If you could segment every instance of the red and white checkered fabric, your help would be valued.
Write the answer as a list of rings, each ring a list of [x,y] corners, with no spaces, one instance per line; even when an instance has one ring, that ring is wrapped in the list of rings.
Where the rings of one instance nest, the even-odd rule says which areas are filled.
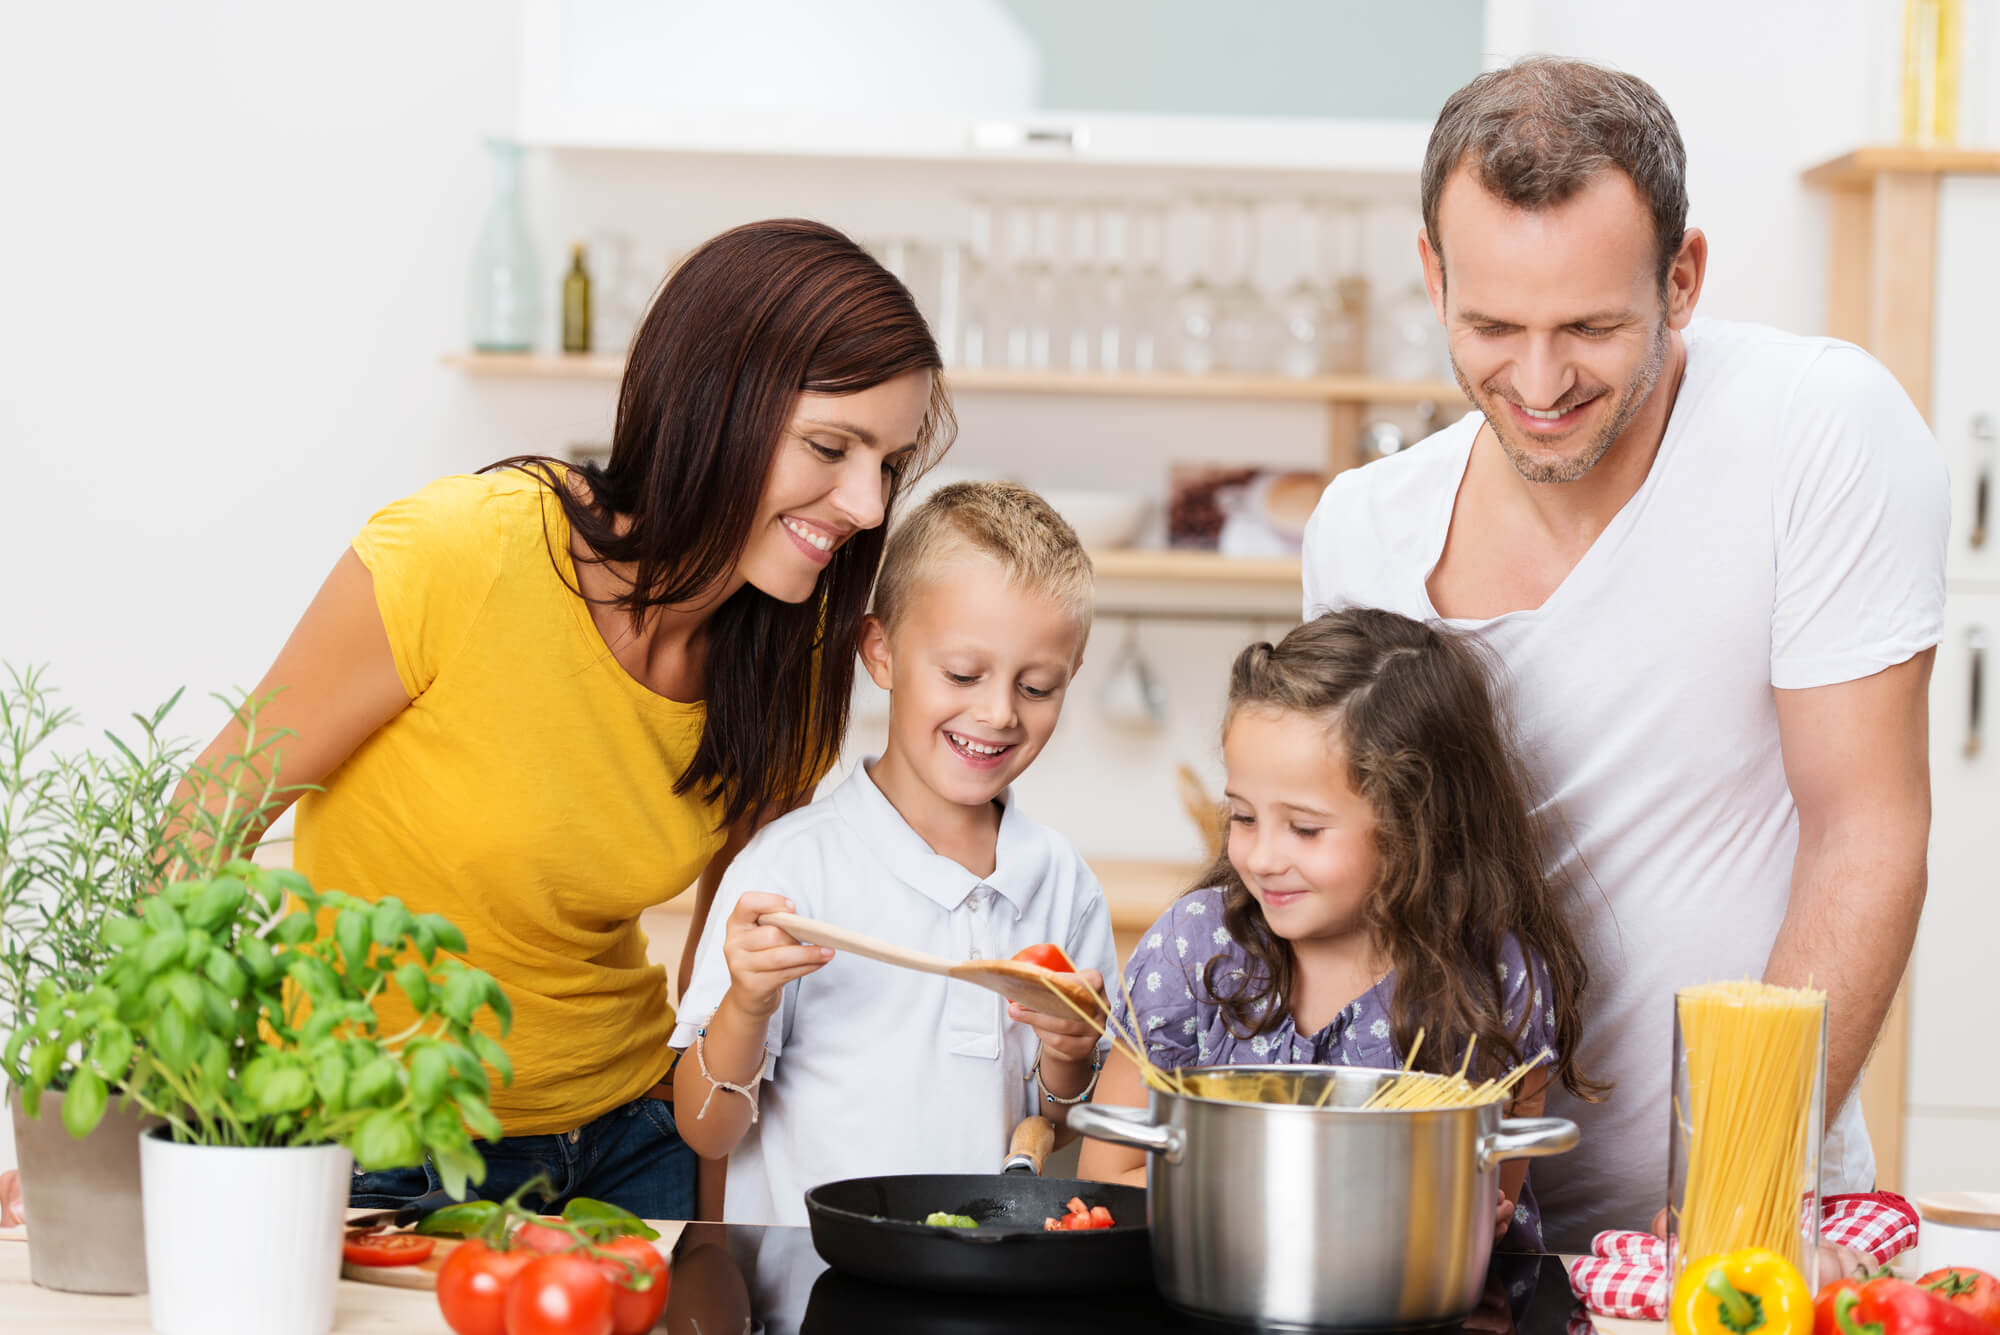
[[[1593,1238],[1592,1255],[1578,1259],[1570,1266],[1570,1282],[1575,1295],[1591,1313],[1610,1317],[1655,1320],[1665,1319],[1671,1290],[1666,1242],[1650,1234],[1631,1231],[1606,1231]],[[1890,1192],[1829,1196],[1822,1200],[1822,1238],[1825,1243],[1849,1248],[1867,1255],[1879,1267],[1917,1242],[1918,1216],[1908,1201]],[[1584,1335],[1574,1328],[1570,1335]]]

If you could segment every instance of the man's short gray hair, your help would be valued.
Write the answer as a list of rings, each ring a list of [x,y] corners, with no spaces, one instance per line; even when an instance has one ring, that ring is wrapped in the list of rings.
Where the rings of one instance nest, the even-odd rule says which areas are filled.
[[[1445,252],[1438,224],[1439,200],[1446,182],[1463,162],[1485,190],[1517,208],[1535,211],[1559,206],[1607,169],[1617,169],[1630,178],[1648,205],[1655,223],[1657,279],[1663,290],[1686,229],[1685,148],[1673,117],[1656,90],[1641,78],[1578,59],[1534,56],[1476,78],[1448,98],[1431,133],[1422,170],[1421,197],[1425,232],[1442,265]]]

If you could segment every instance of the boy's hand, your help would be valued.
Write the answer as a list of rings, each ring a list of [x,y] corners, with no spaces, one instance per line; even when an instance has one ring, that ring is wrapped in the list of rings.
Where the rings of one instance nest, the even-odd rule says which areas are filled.
[[[725,921],[724,956],[731,982],[730,996],[738,1008],[752,1018],[766,1018],[777,1010],[784,985],[821,968],[835,954],[831,949],[803,944],[778,927],[759,925],[758,918],[768,912],[797,912],[794,903],[780,896],[762,893],[745,893]]]
[[[1030,1008],[1017,1002],[1009,1002],[1008,1018],[1027,1024],[1036,1034],[1045,1053],[1072,1062],[1089,1061],[1100,1040],[1099,1032],[1052,995],[1045,1000],[1049,1009]],[[1104,989],[1103,978],[1098,970],[1084,970],[1075,975],[1102,997]]]

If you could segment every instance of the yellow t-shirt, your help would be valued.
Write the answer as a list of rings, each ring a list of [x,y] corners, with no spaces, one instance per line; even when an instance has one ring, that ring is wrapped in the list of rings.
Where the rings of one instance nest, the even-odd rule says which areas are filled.
[[[567,522],[552,495],[530,474],[503,472],[444,478],[375,514],[351,545],[373,574],[376,600],[410,705],[372,736],[298,808],[293,860],[315,885],[376,899],[395,894],[414,911],[441,913],[465,933],[468,963],[495,976],[512,1002],[515,1023],[505,1045],[516,1071],[512,1086],[495,1085],[492,1105],[510,1135],[568,1131],[638,1096],[669,1071],[672,1020],[663,969],[648,962],[638,914],[689,887],[724,842],[711,804],[672,789],[698,744],[704,708],[663,698],[635,681],[613,657],[575,592]],[[391,988],[379,1010],[387,1033],[408,1024],[407,1007]]]

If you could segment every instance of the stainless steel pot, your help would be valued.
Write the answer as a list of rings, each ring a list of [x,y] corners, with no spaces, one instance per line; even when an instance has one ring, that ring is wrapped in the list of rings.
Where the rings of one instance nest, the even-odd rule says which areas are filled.
[[[1506,1160],[1561,1154],[1579,1140],[1576,1124],[1559,1118],[1503,1119],[1497,1105],[1420,1111],[1364,1110],[1358,1106],[1395,1072],[1343,1067],[1244,1066],[1190,1069],[1180,1074],[1195,1088],[1185,1097],[1153,1091],[1148,1110],[1089,1104],[1070,1109],[1068,1125],[1083,1135],[1144,1150],[1155,1156],[1149,1175],[1148,1206],[1156,1284],[1168,1302],[1201,1315],[1276,1327],[1395,1327],[1450,1321],[1470,1313],[1478,1303],[1494,1240],[1498,1166]],[[1245,1102],[1226,1096],[1254,1092],[1294,1099],[1294,1104]],[[1324,1108],[1311,1107],[1331,1080],[1334,1089]]]

